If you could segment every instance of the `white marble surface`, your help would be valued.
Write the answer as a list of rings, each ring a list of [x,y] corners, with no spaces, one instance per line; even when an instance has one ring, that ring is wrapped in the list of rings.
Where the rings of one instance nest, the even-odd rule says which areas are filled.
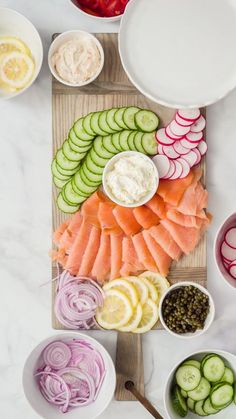
[[[52,33],[77,28],[93,32],[100,31],[117,31],[118,24],[95,24],[93,20],[83,18],[67,0],[0,0],[0,5],[14,8],[30,19],[39,30],[44,46],[44,65],[37,81],[26,93],[13,100],[0,103],[0,142],[1,146],[0,161],[0,242],[1,266],[0,320],[1,328],[0,361],[0,415],[2,419],[33,419],[38,417],[32,410],[25,400],[21,382],[22,368],[27,354],[40,340],[52,333],[50,314],[50,286],[39,287],[50,278],[50,261],[48,255],[51,231],[51,185],[50,168],[52,140],[51,135],[51,81],[47,63],[47,53]],[[235,326],[235,310],[236,293],[223,283],[215,267],[212,252],[214,236],[219,223],[231,212],[235,211],[236,201],[236,90],[225,99],[208,109],[208,139],[209,145],[207,177],[210,196],[209,210],[214,214],[214,220],[208,235],[208,284],[216,303],[216,319],[209,332],[198,339],[186,342],[174,338],[163,332],[151,332],[143,338],[144,349],[146,394],[164,416],[162,398],[165,379],[172,366],[189,352],[204,348],[220,348],[236,353]],[[102,419],[134,418],[143,419],[151,417],[139,404],[114,401],[102,415]],[[107,347],[114,358],[115,353],[116,333],[95,332],[95,336]]]

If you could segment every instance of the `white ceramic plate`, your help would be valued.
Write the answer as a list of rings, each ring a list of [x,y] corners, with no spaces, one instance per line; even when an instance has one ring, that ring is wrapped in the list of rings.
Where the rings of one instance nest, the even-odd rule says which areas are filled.
[[[129,78],[140,91],[152,100],[161,104],[176,108],[201,107],[215,102],[223,97],[236,86],[236,55],[235,51],[236,29],[236,0],[229,0],[131,0],[122,19],[119,40],[119,46],[122,63]]]

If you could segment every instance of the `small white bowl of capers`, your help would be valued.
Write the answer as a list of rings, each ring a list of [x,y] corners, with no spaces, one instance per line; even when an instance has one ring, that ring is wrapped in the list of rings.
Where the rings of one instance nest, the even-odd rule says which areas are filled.
[[[159,309],[160,320],[164,328],[170,333],[178,338],[187,339],[199,336],[206,332],[213,322],[215,315],[215,307],[214,302],[209,292],[202,286],[196,283],[188,281],[180,282],[173,285],[165,292],[161,299]]]

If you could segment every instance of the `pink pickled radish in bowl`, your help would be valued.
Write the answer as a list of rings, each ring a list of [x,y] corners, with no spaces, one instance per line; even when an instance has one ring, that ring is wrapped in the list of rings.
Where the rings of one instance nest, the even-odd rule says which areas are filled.
[[[233,215],[228,216],[219,229],[216,236],[214,247],[214,253],[215,261],[222,278],[226,281],[227,284],[236,289],[236,213],[231,214]]]

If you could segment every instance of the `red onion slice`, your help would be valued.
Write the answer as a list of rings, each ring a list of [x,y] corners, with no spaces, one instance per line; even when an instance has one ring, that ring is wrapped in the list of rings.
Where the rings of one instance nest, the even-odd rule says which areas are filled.
[[[65,368],[68,364],[72,356],[71,350],[70,349],[67,345],[60,341],[57,341],[50,344],[45,348],[43,354],[44,363],[54,369],[58,369]]]

